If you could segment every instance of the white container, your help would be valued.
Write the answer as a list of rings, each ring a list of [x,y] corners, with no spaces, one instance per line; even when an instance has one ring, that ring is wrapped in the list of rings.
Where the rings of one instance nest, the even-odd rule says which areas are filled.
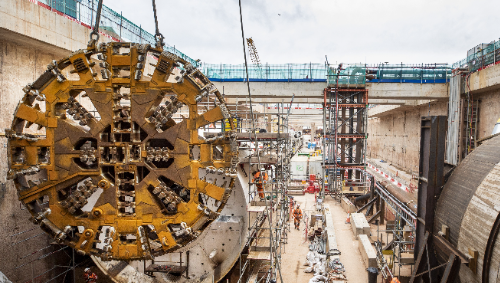
[[[306,156],[297,156],[293,157],[290,163],[290,167],[291,171],[292,179],[299,179],[306,180],[307,178],[307,165],[308,157]]]

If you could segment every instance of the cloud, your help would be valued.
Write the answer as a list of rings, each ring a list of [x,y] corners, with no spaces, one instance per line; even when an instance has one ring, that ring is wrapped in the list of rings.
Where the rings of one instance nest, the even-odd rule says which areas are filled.
[[[242,0],[245,36],[254,38],[262,63],[283,63],[324,62],[324,55],[328,56],[330,62],[358,62],[377,63],[387,61],[391,63],[453,63],[464,58],[468,49],[480,43],[489,42],[500,36],[496,29],[500,23],[500,18],[496,14],[500,7],[500,1],[432,0],[411,1],[385,0],[374,1],[358,0],[272,0]],[[160,29],[167,42],[192,57],[210,63],[243,63],[243,55],[238,0],[212,0],[168,1],[157,0]],[[138,2],[129,0],[107,0],[105,4],[135,23],[154,33],[154,22],[152,8],[149,1]]]

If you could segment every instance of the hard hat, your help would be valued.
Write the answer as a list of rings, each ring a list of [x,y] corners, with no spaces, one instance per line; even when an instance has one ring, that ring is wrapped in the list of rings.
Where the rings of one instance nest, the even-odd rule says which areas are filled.
[[[86,272],[90,272],[90,268],[88,267],[83,270]]]
[[[264,171],[265,171],[265,168],[262,168],[259,170]]]
[[[300,206],[300,204],[297,204],[297,208],[301,207]]]

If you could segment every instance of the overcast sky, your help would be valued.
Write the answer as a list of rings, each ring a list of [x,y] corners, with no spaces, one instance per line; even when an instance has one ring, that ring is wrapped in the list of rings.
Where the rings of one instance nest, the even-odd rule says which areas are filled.
[[[382,62],[397,63],[453,63],[466,57],[467,50],[481,43],[489,42],[500,37],[500,0],[427,0],[423,1],[391,0],[242,0],[243,19],[245,35],[254,39],[262,63],[324,63],[326,54],[330,63],[341,62],[348,63],[365,62],[370,64]],[[160,30],[165,37],[165,41],[191,57],[209,63],[227,63],[238,64],[243,62],[243,55],[238,4],[237,0],[157,0]],[[154,21],[151,0],[104,0],[104,4],[118,12],[123,11],[123,16],[154,34]]]

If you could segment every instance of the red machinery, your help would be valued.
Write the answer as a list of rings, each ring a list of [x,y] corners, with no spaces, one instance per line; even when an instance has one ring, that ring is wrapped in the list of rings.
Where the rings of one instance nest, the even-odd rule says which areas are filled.
[[[309,174],[309,179],[307,188],[305,190],[306,193],[318,193],[320,192],[320,188],[318,183],[316,181],[316,176],[312,174],[310,176]]]

